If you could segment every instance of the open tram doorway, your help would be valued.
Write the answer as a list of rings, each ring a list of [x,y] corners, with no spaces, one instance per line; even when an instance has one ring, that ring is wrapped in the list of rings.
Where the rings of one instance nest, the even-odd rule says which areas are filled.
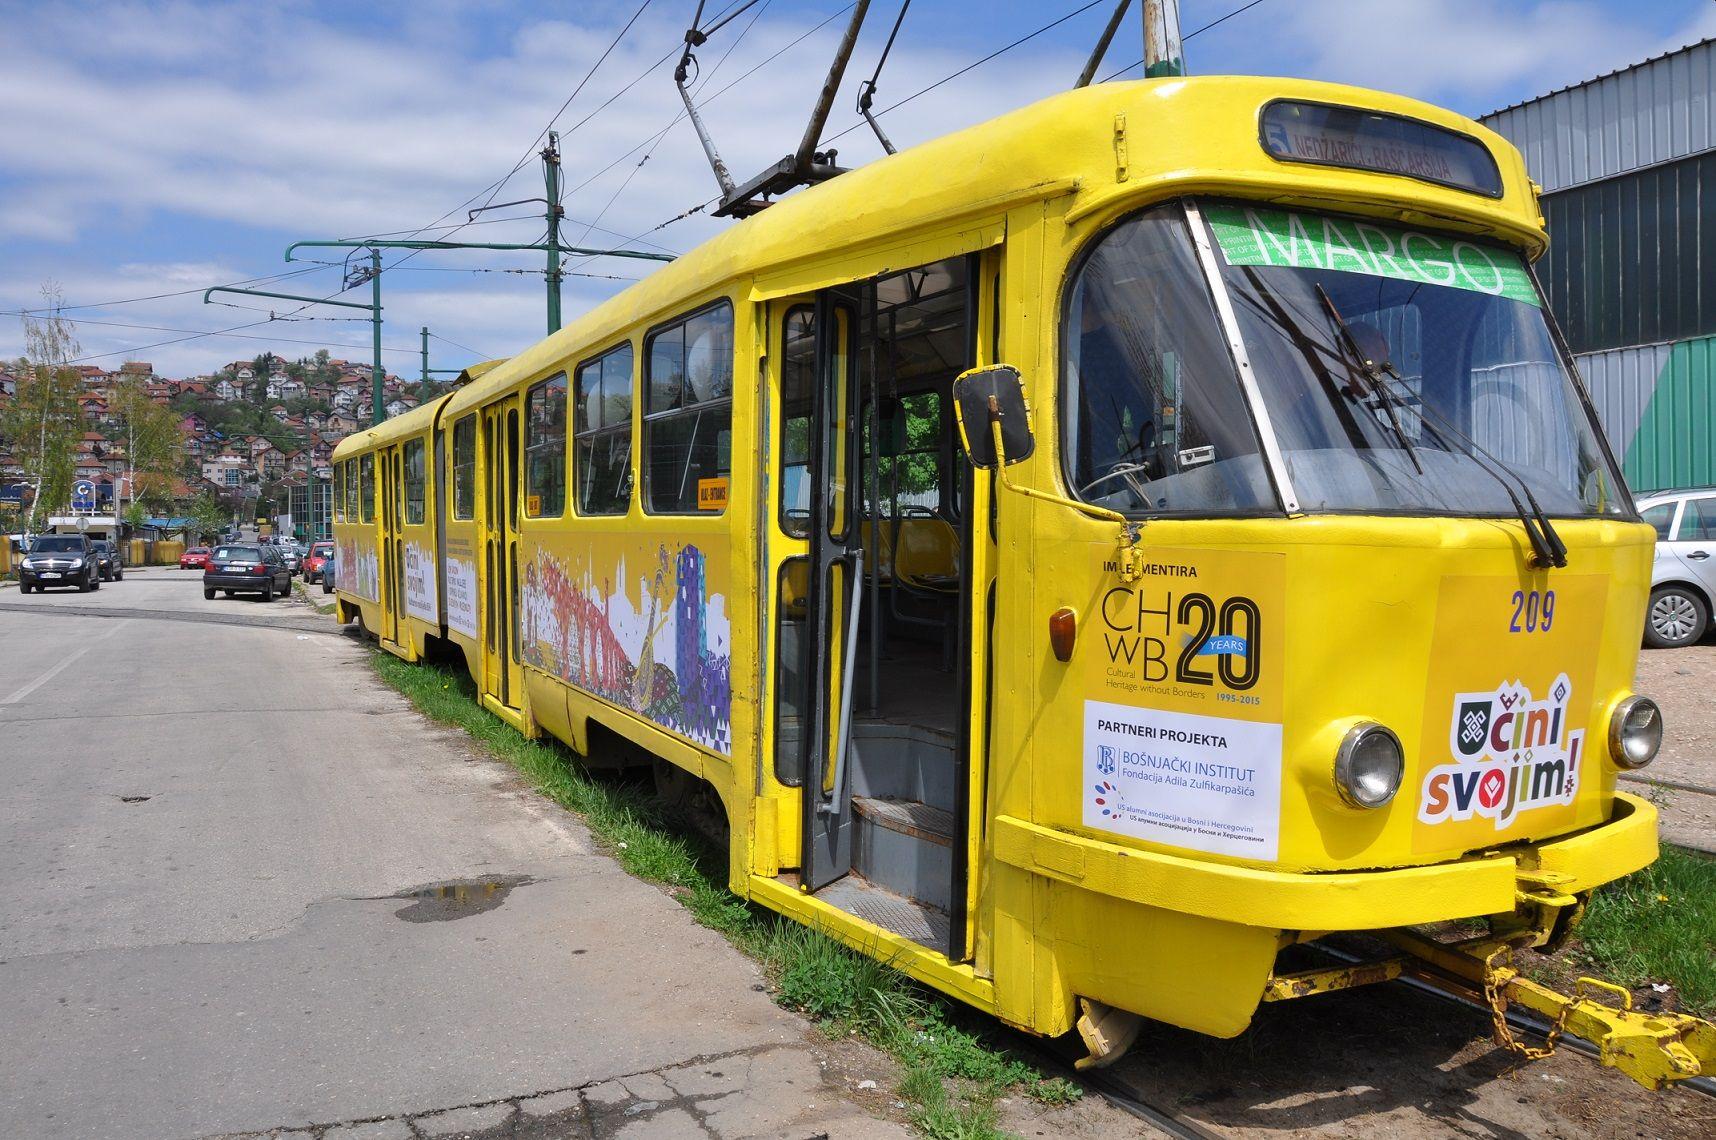
[[[950,384],[977,356],[979,255],[946,259],[772,306],[779,386],[778,444],[774,451],[779,556],[774,561],[775,763],[780,782],[802,787],[800,866],[786,877],[821,900],[957,960],[966,957],[967,840],[970,833],[969,660],[971,617],[971,476],[956,438]]]

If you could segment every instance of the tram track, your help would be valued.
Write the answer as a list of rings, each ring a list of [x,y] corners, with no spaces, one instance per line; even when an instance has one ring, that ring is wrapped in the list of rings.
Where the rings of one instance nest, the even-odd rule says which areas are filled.
[[[1650,787],[1716,797],[1716,787],[1694,784],[1681,781],[1624,774],[1618,778],[1625,782]]]

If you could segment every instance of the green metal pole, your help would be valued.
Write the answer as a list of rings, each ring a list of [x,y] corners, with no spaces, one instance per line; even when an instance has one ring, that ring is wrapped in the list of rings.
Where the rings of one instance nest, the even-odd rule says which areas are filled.
[[[422,383],[428,383],[430,378],[429,361],[429,331],[427,326],[421,326],[421,337]]]
[[[381,261],[380,249],[372,248],[370,252],[371,258],[373,353],[372,390],[372,427],[380,424],[384,419],[383,396],[382,350]]]
[[[560,157],[558,147],[558,132],[550,131],[547,145],[542,153],[544,167],[547,233],[545,241],[547,261],[546,281],[547,295],[547,330],[550,335],[556,332],[562,327],[562,320],[560,220],[563,212],[560,202]]]

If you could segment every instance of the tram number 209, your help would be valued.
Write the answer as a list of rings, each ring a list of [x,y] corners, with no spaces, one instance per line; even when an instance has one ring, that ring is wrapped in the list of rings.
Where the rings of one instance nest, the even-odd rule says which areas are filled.
[[[1556,594],[1554,590],[1540,592],[1536,590],[1527,591],[1515,590],[1510,600],[1513,607],[1509,633],[1522,633],[1549,632],[1554,619]]]
[[[1256,601],[1244,596],[1231,596],[1219,601],[1204,593],[1167,594],[1160,608],[1149,603],[1146,592],[1115,588],[1105,595],[1101,609],[1105,650],[1112,665],[1138,667],[1145,682],[1158,683],[1171,679],[1178,684],[1213,686],[1218,682],[1229,690],[1244,691],[1255,686],[1261,674],[1261,613]],[[1170,660],[1169,646],[1179,646]]]

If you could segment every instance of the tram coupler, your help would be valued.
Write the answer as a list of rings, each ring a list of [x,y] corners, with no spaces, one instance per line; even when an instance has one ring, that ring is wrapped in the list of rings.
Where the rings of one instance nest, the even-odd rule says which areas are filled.
[[[1384,937],[1411,956],[1407,974],[1436,987],[1482,1003],[1490,1011],[1496,1044],[1526,1059],[1536,1060],[1553,1054],[1562,1036],[1578,1037],[1597,1047],[1599,1060],[1654,1091],[1672,1082],[1716,1073],[1716,1025],[1687,1014],[1633,1010],[1631,992],[1617,985],[1588,977],[1578,978],[1571,997],[1522,976],[1512,958],[1522,939],[1488,936],[1443,944],[1407,930],[1385,931]],[[1531,1046],[1518,1039],[1506,1013],[1514,1003],[1550,1022],[1543,1045]]]

